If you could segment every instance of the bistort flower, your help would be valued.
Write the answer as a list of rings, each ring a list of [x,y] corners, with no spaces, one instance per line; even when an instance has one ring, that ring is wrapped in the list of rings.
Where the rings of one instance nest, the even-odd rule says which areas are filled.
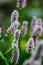
[[[28,53],[32,53],[33,47],[34,49],[34,42],[33,38],[30,38],[27,43],[26,46],[26,52]]]
[[[11,34],[11,33],[15,32],[15,31],[18,27],[20,24],[17,20],[15,22],[11,24],[11,26],[7,29],[7,33]]]
[[[21,36],[25,37],[24,36],[26,35],[28,28],[28,22],[26,21],[25,20],[22,24],[21,32]]]
[[[15,20],[18,20],[19,15],[18,11],[14,10],[11,15],[11,23],[15,22]]]
[[[26,0],[17,0],[17,7],[21,9],[25,7],[26,5]]]

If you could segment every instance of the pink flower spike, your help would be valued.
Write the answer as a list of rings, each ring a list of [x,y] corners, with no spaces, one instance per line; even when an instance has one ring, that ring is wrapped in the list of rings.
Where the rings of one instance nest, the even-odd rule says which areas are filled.
[[[15,39],[18,40],[20,36],[20,30],[17,29],[14,34]]]
[[[26,0],[17,0],[17,7],[22,9],[23,8],[26,6]]]
[[[15,33],[15,31],[18,27],[20,24],[17,20],[15,22],[11,24],[11,26],[7,29],[7,33],[12,34],[14,31]]]
[[[31,32],[33,32],[34,27],[37,23],[38,19],[34,16],[32,19],[31,24]]]
[[[26,35],[28,28],[28,22],[26,21],[24,21],[22,25],[21,34],[21,36],[25,37],[24,36]]]
[[[19,14],[16,10],[14,10],[11,15],[11,23],[15,22],[15,20],[18,20]]]
[[[25,60],[26,61],[22,64],[25,65],[32,65],[33,59],[34,58],[32,58]]]
[[[34,47],[34,42],[33,38],[30,38],[27,43],[26,46],[26,51],[27,53],[31,53]]]
[[[14,65],[18,63],[19,57],[19,51],[18,44],[18,40],[14,40],[12,44],[12,50],[13,50],[12,54],[13,52],[11,61],[12,65],[14,64]]]
[[[32,31],[32,36],[38,36],[42,34],[42,27],[37,25],[34,27],[33,33]]]
[[[39,18],[37,24],[38,26],[42,26],[42,19]]]

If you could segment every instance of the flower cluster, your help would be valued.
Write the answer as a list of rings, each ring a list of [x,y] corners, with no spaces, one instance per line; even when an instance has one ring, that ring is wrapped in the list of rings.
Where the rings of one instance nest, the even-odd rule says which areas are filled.
[[[19,59],[19,52],[18,43],[18,39],[20,35],[20,33],[17,29],[15,33],[15,38],[12,44],[12,48],[13,50],[12,54],[14,54],[12,56],[11,63],[15,65],[15,63],[16,65]]]
[[[19,14],[16,10],[14,10],[11,15],[11,23],[15,22],[15,20],[18,20]]]
[[[15,39],[18,40],[20,36],[20,30],[17,29],[14,34]]]
[[[21,32],[21,36],[25,36],[27,32],[28,28],[28,22],[26,21],[25,20],[22,24]]]
[[[31,35],[32,35],[32,38],[29,39],[29,41],[27,42],[27,44],[26,44],[26,51],[28,53],[32,52],[33,55],[32,56],[30,59],[26,60],[23,64],[23,65],[41,65],[41,58],[42,58],[42,54],[43,54],[42,51],[43,50],[43,41],[41,42],[41,41],[37,41],[38,36],[40,36],[42,34],[42,19],[39,18],[38,20],[37,17],[33,17],[32,22],[31,22]],[[37,43],[37,45],[34,44]],[[34,50],[34,49],[36,49]],[[37,41],[37,42],[36,41]],[[34,53],[34,54],[33,53]]]
[[[43,53],[42,52],[43,52],[43,41],[40,41],[38,40],[38,36],[40,36],[42,34],[42,19],[38,18],[35,16],[32,18],[32,21],[31,21],[31,36],[26,44],[26,51],[28,54],[30,53],[31,54],[31,58],[27,60],[23,63],[23,65],[41,65],[41,58]],[[18,28],[18,26],[21,24],[18,22],[19,14],[18,11],[15,10],[12,12],[12,14],[11,14],[11,24],[10,27],[7,29],[7,33],[12,34],[14,32],[14,39],[12,43],[12,58],[11,58],[11,63],[12,65],[16,65],[18,63],[19,57],[20,57],[21,49],[19,47],[18,44],[20,44],[20,41],[19,38],[21,36],[24,37],[27,34],[27,30],[28,30],[28,21],[23,21],[22,25],[21,30],[16,29]],[[21,9],[24,8],[26,6],[26,0],[17,0],[17,7]],[[1,37],[1,33],[2,33],[2,31],[0,26],[0,37]],[[5,34],[5,36],[8,36],[8,34]],[[4,39],[1,40],[4,42]],[[20,53],[19,53],[19,49],[20,49]],[[8,54],[9,50],[7,51]],[[37,45],[34,44],[37,43]],[[1,56],[4,56],[1,54]],[[5,61],[7,60],[3,57],[5,59]],[[8,65],[8,64],[5,64]],[[21,60],[21,58],[20,59]],[[37,40],[38,40],[38,41]],[[6,62],[7,63],[7,62]]]
[[[38,38],[38,35],[39,37],[42,33],[42,19],[39,18],[38,20],[38,18],[34,16],[32,19],[31,24],[31,36],[27,43],[26,44],[26,52],[28,53],[32,53],[33,54],[31,58],[30,59],[25,61],[23,64],[24,65],[40,65],[41,61],[40,62],[41,58],[41,52],[43,48],[43,45],[40,41],[41,45],[40,43],[37,47],[37,49],[36,51],[35,44],[35,43],[39,43],[37,42],[36,42]],[[13,56],[12,54],[12,60],[11,58],[12,62],[11,61],[12,65],[15,64],[17,64],[19,59],[19,50],[18,43],[20,42],[18,42],[20,34],[23,38],[27,33],[28,27],[28,22],[27,21],[23,21],[21,31],[18,31],[17,29],[20,24],[18,21],[19,15],[19,13],[15,10],[14,10],[11,15],[11,26],[7,29],[7,33],[11,33],[10,34],[14,32],[14,36],[15,38],[12,44],[13,54],[12,52]],[[21,9],[25,7],[26,5],[26,0],[17,0],[17,7]],[[34,55],[33,53],[35,48],[36,52]]]
[[[38,20],[37,17],[34,16],[32,19],[31,24],[31,34],[34,40],[35,44],[37,43],[38,35],[39,37],[42,33],[42,19],[39,18]]]
[[[23,65],[41,65],[41,59],[42,55],[41,55],[43,48],[43,42],[40,42],[39,46],[34,56],[33,56],[29,59],[24,62]]]
[[[32,38],[31,36],[26,45],[26,52],[28,53],[32,53],[33,55],[32,56],[32,60],[31,57],[28,61],[24,62],[24,64],[22,65],[32,65],[36,64],[36,61],[38,65],[38,63],[38,62],[42,62],[40,60],[41,55],[40,55],[42,48],[43,45],[40,45],[37,50],[34,56],[33,52],[35,48],[35,42],[36,44],[35,40],[36,41],[39,35],[40,36],[42,33],[42,20],[39,18],[38,20],[37,17],[33,17],[31,24],[31,32]],[[28,29],[28,22],[27,21],[23,21],[21,31],[18,31],[17,29],[20,24],[18,21],[19,14],[18,13],[15,9],[11,16],[11,25],[8,29],[7,32],[11,34],[12,33],[14,32],[14,36],[15,38],[12,44],[13,53],[11,54],[13,54],[12,57],[12,64],[17,64],[19,59],[19,52],[18,43],[20,42],[18,42],[20,34],[23,38],[26,34]],[[37,43],[38,43],[38,42],[37,41]],[[31,61],[30,62],[30,60],[31,60]],[[40,63],[39,63],[39,64],[40,65]]]
[[[15,10],[14,10],[11,16],[11,24],[9,28],[7,29],[7,33],[11,33],[10,34],[14,32],[15,32],[15,31],[18,27],[20,24],[18,21],[18,16],[19,18],[18,12]]]
[[[12,44],[12,48],[13,50],[12,55],[13,53],[12,57],[11,62],[13,64],[17,64],[19,57],[19,53],[18,42],[17,40],[14,40]]]
[[[33,47],[34,49],[34,42],[33,38],[30,38],[27,43],[26,46],[26,52],[28,53],[32,53]]]
[[[17,0],[17,7],[20,8],[24,8],[26,5],[26,0]]]
[[[10,34],[14,32],[15,32],[15,31],[18,27],[20,25],[18,21],[16,20],[15,22],[11,24],[11,26],[7,29],[7,33],[11,33]]]
[[[33,17],[31,24],[31,34],[34,36],[41,35],[42,33],[42,19],[39,18],[38,20],[36,17]]]

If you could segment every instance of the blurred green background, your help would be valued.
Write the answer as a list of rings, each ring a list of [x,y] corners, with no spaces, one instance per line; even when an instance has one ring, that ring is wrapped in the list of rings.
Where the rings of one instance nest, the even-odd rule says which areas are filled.
[[[16,64],[18,65],[22,65],[23,62],[30,57],[31,57],[31,54],[27,54],[25,49],[26,47],[26,43],[27,41],[30,37],[31,36],[30,27],[31,20],[33,16],[37,16],[38,18],[42,18],[43,21],[43,0],[27,0],[27,4],[26,7],[20,10],[20,9],[16,7],[17,3],[17,0],[0,0],[0,27],[2,27],[2,37],[0,39],[0,50],[7,59],[9,63],[10,64],[10,62],[9,62],[10,60],[10,54],[4,55],[4,53],[8,50],[11,45],[12,41],[14,37],[13,34],[6,36],[3,35],[7,33],[6,31],[7,29],[10,25],[11,24],[10,19],[11,14],[13,10],[17,10],[19,13],[19,21],[21,25],[20,24],[19,29],[21,29],[22,23],[25,19],[26,20],[28,21],[28,31],[25,37],[23,39],[21,36],[19,43],[20,41],[21,54],[20,59],[22,60],[18,60],[20,61]],[[6,65],[2,58],[0,58],[0,62],[1,60],[0,65]],[[43,34],[42,32],[42,36],[39,37],[39,39],[43,39]],[[41,64],[43,65],[43,63]],[[8,60],[8,59],[9,59],[9,60]]]

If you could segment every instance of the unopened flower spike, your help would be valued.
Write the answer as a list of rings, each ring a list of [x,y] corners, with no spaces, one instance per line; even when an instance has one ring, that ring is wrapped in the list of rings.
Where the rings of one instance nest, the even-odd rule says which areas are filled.
[[[30,38],[27,43],[26,46],[26,52],[28,53],[32,53],[33,47],[34,49],[34,42],[33,38]]]
[[[25,20],[22,24],[21,32],[21,36],[25,37],[24,36],[26,35],[28,28],[28,22],[26,21]]]
[[[17,20],[15,22],[11,24],[11,26],[7,29],[7,33],[12,34],[14,31],[15,33],[15,31],[18,27],[20,24]]]
[[[15,22],[15,20],[18,20],[19,15],[18,11],[14,10],[11,15],[11,23]]]
[[[11,61],[12,65],[14,65],[18,63],[19,57],[19,51],[18,44],[18,40],[14,40],[12,44],[12,49],[13,49],[12,53],[12,57]]]
[[[26,0],[17,0],[17,7],[21,9],[25,7],[26,5]]]

